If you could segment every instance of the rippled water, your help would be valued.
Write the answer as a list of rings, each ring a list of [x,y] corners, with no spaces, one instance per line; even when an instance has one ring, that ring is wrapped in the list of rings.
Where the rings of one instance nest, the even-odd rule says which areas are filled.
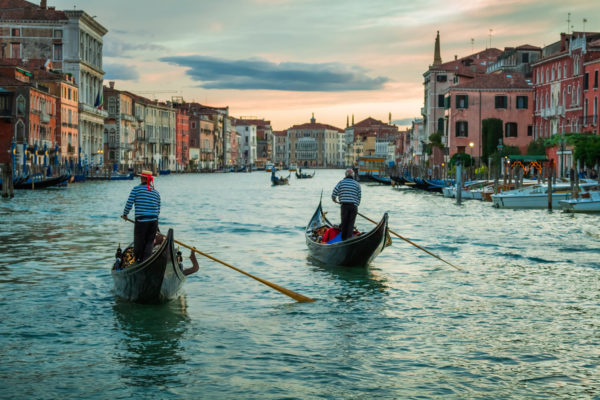
[[[498,210],[483,202],[467,202],[460,206],[440,196],[402,189],[364,184],[360,212],[376,220],[389,211],[391,229],[469,272],[459,272],[398,238],[366,270],[331,268],[314,263],[308,258],[303,231],[324,190],[324,206],[334,220],[340,211],[328,198],[342,171],[319,171],[313,180],[292,179],[289,186],[271,187],[268,173],[183,175],[160,176],[155,183],[163,199],[161,228],[173,227],[177,238],[259,277],[318,300],[313,303],[299,303],[239,273],[203,258],[199,272],[187,280],[182,298],[162,306],[139,306],[114,298],[110,268],[117,242],[131,242],[133,225],[118,219],[133,182],[87,182],[56,190],[17,191],[14,199],[0,201],[0,398],[48,399],[65,398],[349,399],[414,398],[600,398],[600,366],[599,217],[532,210]],[[357,224],[363,231],[373,226],[358,216]]]

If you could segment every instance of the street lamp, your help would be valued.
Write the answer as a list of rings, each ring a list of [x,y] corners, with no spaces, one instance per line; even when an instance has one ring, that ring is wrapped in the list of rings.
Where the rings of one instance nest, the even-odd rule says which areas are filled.
[[[471,171],[473,171],[474,164],[472,155],[474,144],[475,143],[471,142],[469,143],[470,153],[469,152],[470,156],[471,157],[470,162]],[[472,173],[471,175],[473,175]]]
[[[497,186],[499,178],[501,174],[500,158],[503,146],[502,144],[502,140],[503,139],[499,138],[499,143],[497,146],[497,150],[498,168],[498,172],[497,176],[495,180],[496,182],[496,186]]]

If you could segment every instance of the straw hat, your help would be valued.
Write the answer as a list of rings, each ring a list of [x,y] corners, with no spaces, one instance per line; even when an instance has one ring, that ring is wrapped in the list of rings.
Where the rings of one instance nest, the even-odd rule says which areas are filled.
[[[140,174],[137,175],[139,176],[152,177],[153,175],[152,171],[148,170],[142,170]]]

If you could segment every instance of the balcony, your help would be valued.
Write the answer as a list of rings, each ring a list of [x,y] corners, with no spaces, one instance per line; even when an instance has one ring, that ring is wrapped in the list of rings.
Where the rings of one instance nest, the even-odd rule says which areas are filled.
[[[50,115],[44,112],[42,112],[40,117],[41,123],[49,123],[50,121]]]
[[[123,120],[124,120],[132,122],[136,122],[136,120],[133,115],[127,114],[120,114],[120,118]]]
[[[82,112],[93,114],[97,116],[102,118],[106,118],[108,117],[108,113],[106,111],[98,109],[97,108],[84,103],[80,103],[79,106],[79,111]]]

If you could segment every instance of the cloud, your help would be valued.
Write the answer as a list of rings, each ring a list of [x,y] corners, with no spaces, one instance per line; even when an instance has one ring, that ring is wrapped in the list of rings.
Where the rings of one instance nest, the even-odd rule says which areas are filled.
[[[413,120],[414,122],[415,118],[405,118],[403,119],[394,120],[393,119],[392,124],[399,126],[410,126]]]
[[[154,52],[165,51],[166,49],[165,47],[158,45],[146,43],[139,43],[135,44],[122,42],[113,38],[109,40],[104,41],[103,56],[108,57],[122,57],[127,58],[131,57],[130,53],[138,51],[145,52]]]
[[[176,56],[159,58],[162,61],[188,68],[186,73],[194,80],[200,82],[199,87],[207,89],[272,90],[307,92],[319,91],[324,92],[364,91],[381,89],[389,79],[385,77],[370,78],[365,69],[357,66],[350,66],[338,63],[327,63],[313,64],[289,62],[275,63],[262,59],[232,60],[197,55],[195,56]]]
[[[139,78],[139,74],[135,68],[127,65],[122,64],[118,64],[104,63],[103,67],[105,71],[104,79],[109,80],[114,80],[137,81]]]

